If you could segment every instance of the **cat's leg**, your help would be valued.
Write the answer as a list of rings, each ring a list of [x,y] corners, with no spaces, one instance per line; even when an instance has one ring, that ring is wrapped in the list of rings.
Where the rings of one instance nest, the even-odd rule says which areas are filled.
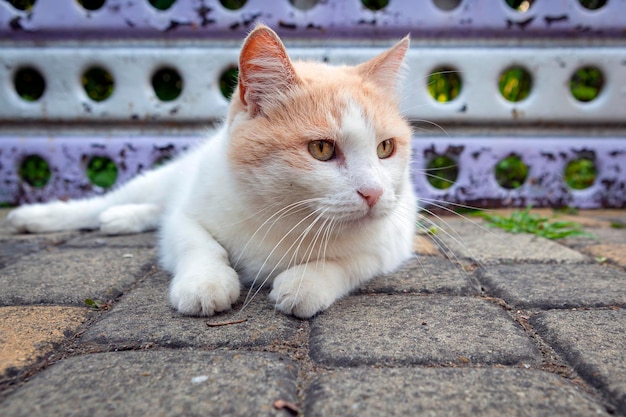
[[[19,232],[41,233],[67,230],[90,229],[96,229],[99,225],[98,217],[104,205],[102,197],[96,197],[91,199],[65,202],[60,201],[44,204],[36,204],[19,207],[9,213],[7,219],[10,227]]]
[[[99,220],[100,230],[104,233],[112,235],[138,233],[146,231],[154,230],[158,227],[161,215],[161,210],[159,206],[155,204],[124,204],[122,205],[114,206],[107,209],[100,214],[98,220]]]
[[[325,262],[314,262],[298,265],[284,271],[275,278],[270,297],[279,311],[302,318],[308,318],[327,308],[338,299],[348,294],[355,286],[349,279],[346,270],[340,264],[330,261]]]
[[[183,314],[209,316],[230,309],[232,304],[240,297],[240,283],[236,271],[230,266],[226,250],[195,220],[181,213],[171,213],[164,219],[162,231],[161,250],[161,261],[166,268],[173,272],[174,276],[170,286],[169,296],[172,306]]]

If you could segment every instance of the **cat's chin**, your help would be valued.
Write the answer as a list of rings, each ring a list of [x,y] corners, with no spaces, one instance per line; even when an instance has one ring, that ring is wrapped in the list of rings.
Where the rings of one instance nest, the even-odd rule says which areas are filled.
[[[343,223],[352,225],[361,226],[370,222],[376,221],[382,219],[386,217],[390,214],[390,210],[379,208],[374,207],[365,211],[359,211],[352,213],[348,214],[344,214],[341,218],[335,218],[335,220],[338,220]]]

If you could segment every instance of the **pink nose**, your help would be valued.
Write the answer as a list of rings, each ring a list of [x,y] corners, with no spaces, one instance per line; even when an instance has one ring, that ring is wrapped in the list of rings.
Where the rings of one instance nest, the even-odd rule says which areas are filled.
[[[357,190],[358,194],[365,200],[370,208],[374,206],[382,195],[383,191],[381,188],[364,188],[366,189]]]

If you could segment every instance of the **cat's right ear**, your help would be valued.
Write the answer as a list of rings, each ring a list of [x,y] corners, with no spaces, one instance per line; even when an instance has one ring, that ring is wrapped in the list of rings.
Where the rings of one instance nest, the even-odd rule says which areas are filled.
[[[264,25],[259,25],[249,34],[243,44],[239,59],[239,97],[242,103],[253,117],[262,112],[265,106],[275,102],[287,91],[300,83],[282,41],[273,30]]]

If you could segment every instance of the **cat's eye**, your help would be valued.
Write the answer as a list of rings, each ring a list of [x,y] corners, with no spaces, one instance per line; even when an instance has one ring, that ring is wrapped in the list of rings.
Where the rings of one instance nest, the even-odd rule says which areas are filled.
[[[377,150],[377,154],[380,159],[384,159],[389,157],[393,154],[395,146],[394,140],[392,139],[388,139],[383,141],[378,145]]]
[[[335,155],[335,145],[332,141],[328,140],[317,140],[309,143],[308,148],[311,155],[316,159],[322,161],[327,161],[332,159]]]

